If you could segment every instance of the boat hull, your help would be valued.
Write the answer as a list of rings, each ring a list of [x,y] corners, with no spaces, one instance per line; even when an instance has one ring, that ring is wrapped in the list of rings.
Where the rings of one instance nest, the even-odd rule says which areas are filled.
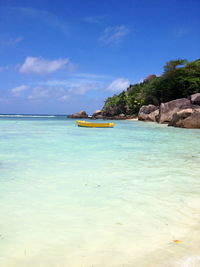
[[[84,127],[99,128],[112,128],[114,127],[114,123],[99,123],[89,122],[77,120],[76,122],[79,127]]]

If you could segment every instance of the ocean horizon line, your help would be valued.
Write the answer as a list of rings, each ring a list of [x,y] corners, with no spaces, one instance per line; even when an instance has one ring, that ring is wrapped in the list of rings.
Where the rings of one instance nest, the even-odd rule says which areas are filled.
[[[7,114],[2,113],[1,112],[0,117],[25,117],[23,116],[30,117],[34,117],[38,116],[43,117],[53,117],[62,116],[66,116],[66,114],[45,114],[29,113],[25,114],[27,113],[15,113]]]

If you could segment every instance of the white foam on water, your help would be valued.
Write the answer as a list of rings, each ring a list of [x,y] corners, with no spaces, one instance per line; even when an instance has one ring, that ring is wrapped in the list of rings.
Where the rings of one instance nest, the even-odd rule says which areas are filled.
[[[18,114],[10,115],[4,115],[0,114],[0,117],[16,118],[46,118],[51,117],[49,118],[53,117],[57,117],[54,115],[16,115]]]

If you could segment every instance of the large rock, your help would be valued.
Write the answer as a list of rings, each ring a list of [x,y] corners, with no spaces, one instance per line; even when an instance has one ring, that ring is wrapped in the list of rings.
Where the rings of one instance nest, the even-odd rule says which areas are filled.
[[[101,115],[102,110],[101,112],[101,110],[96,110],[93,114],[92,116],[95,117]]]
[[[157,77],[155,74],[153,74],[148,76],[142,81],[145,83],[149,82]]]
[[[74,114],[70,115],[67,115],[67,118],[88,118],[88,113],[87,115],[86,111],[81,111]]]
[[[160,123],[166,123],[170,121],[171,121],[173,114],[181,110],[186,108],[190,108],[191,107],[191,103],[189,99],[184,98],[180,98],[182,99],[179,99],[164,103],[161,103],[160,108],[159,116],[158,121]]]
[[[169,126],[179,127],[186,128],[200,128],[200,107],[198,108],[192,107],[194,108],[190,108],[184,109],[173,114],[172,118],[168,125]]]
[[[159,110],[158,108],[157,110],[156,110],[152,112],[148,115],[149,117],[149,121],[158,122]]]
[[[190,96],[190,97],[192,104],[199,105],[200,105],[200,93],[197,93]]]
[[[100,110],[96,110],[93,114],[91,118],[92,119],[103,119],[102,111]]]
[[[105,116],[111,117],[117,115],[117,108],[116,107],[112,107],[106,104],[105,105],[102,110],[102,115]]]
[[[145,121],[155,121],[158,119],[156,119],[159,113],[159,107],[152,105],[145,105],[141,107],[138,114],[138,120]]]

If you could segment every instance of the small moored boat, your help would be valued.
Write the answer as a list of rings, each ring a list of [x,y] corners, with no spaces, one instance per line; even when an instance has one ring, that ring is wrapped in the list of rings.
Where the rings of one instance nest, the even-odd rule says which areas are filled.
[[[90,122],[78,120],[76,122],[78,126],[83,127],[88,127],[103,128],[110,128],[114,127],[114,123],[102,123]]]

